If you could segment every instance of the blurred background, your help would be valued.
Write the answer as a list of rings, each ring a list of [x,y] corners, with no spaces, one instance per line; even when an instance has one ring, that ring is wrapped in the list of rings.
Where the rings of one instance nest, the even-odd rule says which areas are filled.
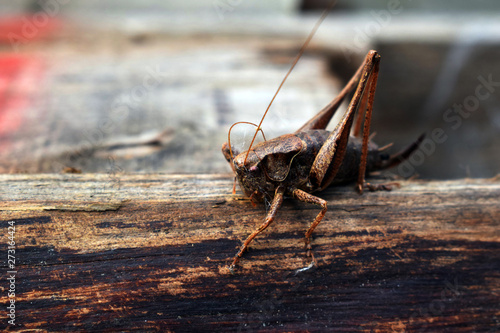
[[[248,1],[242,0],[181,1],[81,0],[0,0],[0,173],[71,172],[102,172],[229,173],[230,169],[220,151],[230,125],[237,121],[258,121],[305,39],[329,1],[315,0]],[[422,178],[441,179],[496,176],[500,169],[500,3],[496,0],[470,1],[420,0],[339,0],[318,31],[311,44],[276,100],[263,126],[268,138],[294,131],[332,99],[354,72],[370,49],[376,49],[382,57],[372,125],[378,145],[394,142],[393,151],[401,149],[425,131],[428,140],[408,163],[390,171],[404,178],[417,174]]]

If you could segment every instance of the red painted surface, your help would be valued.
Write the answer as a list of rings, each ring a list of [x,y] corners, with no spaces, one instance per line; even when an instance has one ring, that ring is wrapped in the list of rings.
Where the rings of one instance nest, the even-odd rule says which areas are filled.
[[[36,98],[36,93],[43,84],[44,63],[36,56],[32,54],[19,54],[19,48],[30,42],[47,37],[61,27],[60,21],[43,12],[37,14],[3,18],[0,21],[0,43],[12,45],[8,53],[0,54],[0,138],[20,130],[27,111]],[[1,149],[7,149],[8,142],[4,140],[0,143]]]
[[[25,44],[32,41],[45,38],[51,35],[62,27],[62,22],[58,19],[50,16],[46,13],[41,12],[31,15],[25,15],[5,17],[0,17],[0,43],[14,45],[12,46]]]
[[[42,84],[44,68],[41,60],[29,56],[7,55],[0,55],[0,137],[10,133],[18,131],[21,127],[25,113],[33,102],[37,90]]]

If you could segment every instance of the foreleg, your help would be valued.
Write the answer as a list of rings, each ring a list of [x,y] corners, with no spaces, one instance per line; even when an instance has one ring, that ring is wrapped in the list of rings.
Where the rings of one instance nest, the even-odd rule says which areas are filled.
[[[232,263],[229,268],[232,273],[239,260],[247,249],[250,244],[256,236],[267,228],[274,220],[278,210],[281,205],[283,201],[284,193],[284,188],[279,186],[276,190],[275,195],[271,204],[271,207],[268,213],[264,222],[247,238],[234,258]]]

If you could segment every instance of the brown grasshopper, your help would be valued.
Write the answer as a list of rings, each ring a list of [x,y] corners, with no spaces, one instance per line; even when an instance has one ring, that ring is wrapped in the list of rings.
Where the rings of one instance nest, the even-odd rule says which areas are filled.
[[[365,181],[365,175],[373,171],[386,169],[394,166],[405,160],[416,150],[423,139],[423,135],[405,149],[391,156],[382,152],[386,147],[379,148],[370,138],[369,134],[373,103],[379,70],[380,56],[377,52],[372,50],[367,55],[364,61],[351,79],[337,97],[294,133],[283,135],[271,140],[262,142],[252,147],[253,141],[247,151],[240,153],[231,148],[229,134],[228,143],[223,144],[222,151],[226,159],[230,164],[244,194],[254,200],[268,199],[271,204],[264,222],[246,239],[230,266],[232,272],[239,260],[254,238],[272,223],[285,196],[292,197],[304,202],[321,206],[321,210],[305,234],[305,245],[308,257],[312,259],[310,267],[317,263],[311,245],[311,235],[324,216],[327,210],[327,202],[311,193],[323,190],[329,186],[356,180],[356,189],[361,194],[364,189],[374,190],[388,190],[397,183],[373,185]],[[333,131],[325,130],[332,117],[345,98],[358,85],[346,111]],[[314,32],[313,30],[287,75],[290,73]],[[262,119],[256,131],[261,131]],[[353,124],[355,125],[352,135],[350,135]]]

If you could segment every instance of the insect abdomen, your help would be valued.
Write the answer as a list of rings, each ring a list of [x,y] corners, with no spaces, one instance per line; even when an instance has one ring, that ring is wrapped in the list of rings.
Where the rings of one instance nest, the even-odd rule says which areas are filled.
[[[359,167],[361,160],[361,155],[362,141],[358,138],[350,135],[345,155],[341,165],[333,181],[330,185],[335,184],[350,182],[357,180]],[[295,134],[307,143],[307,147],[310,153],[314,155],[310,165],[327,139],[331,132],[326,130],[308,130]],[[369,142],[368,147],[367,166],[366,173],[380,169],[378,166],[384,157],[378,150],[378,146],[374,142]]]

